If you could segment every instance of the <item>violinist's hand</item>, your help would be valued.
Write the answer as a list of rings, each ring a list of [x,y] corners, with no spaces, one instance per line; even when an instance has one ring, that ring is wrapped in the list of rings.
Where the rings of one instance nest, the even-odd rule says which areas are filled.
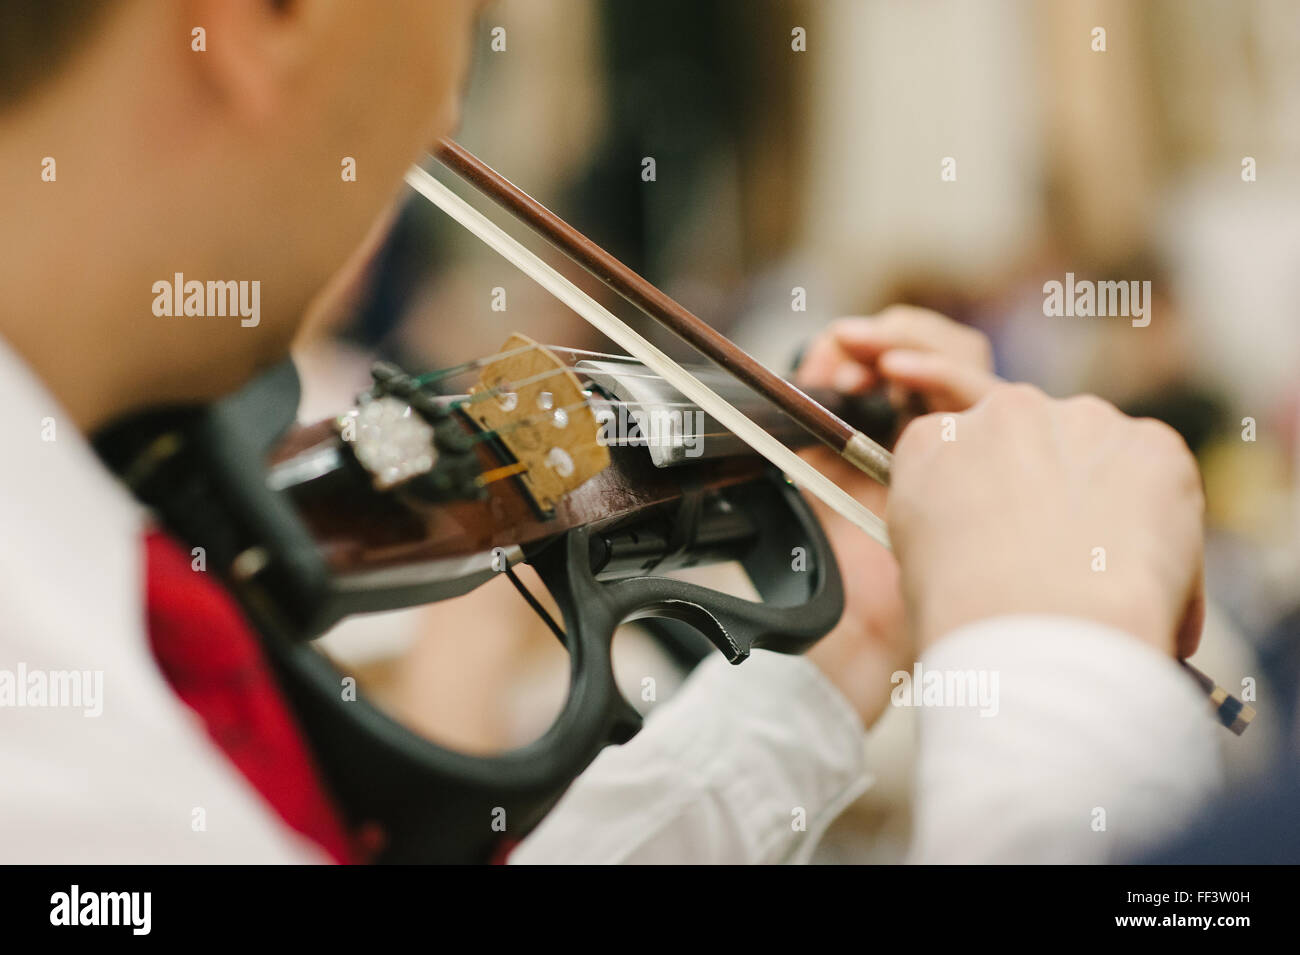
[[[896,304],[874,316],[842,318],[832,323],[808,348],[798,373],[800,385],[830,387],[844,394],[857,394],[882,384],[888,386],[897,406],[909,392],[922,400],[927,411],[960,411],[970,407],[996,384],[989,340],[982,332],[927,309]]]
[[[1204,498],[1197,465],[1180,435],[1159,421],[1130,419],[1100,399],[1088,395],[1057,402],[1028,385],[999,385],[967,413],[919,417],[907,428],[896,447],[887,517],[895,553],[901,566],[910,627],[920,651],[962,624],[1011,613],[1061,614],[1097,621],[1128,633],[1167,654],[1190,655],[1198,641],[1204,614],[1202,567]]]
[[[896,393],[896,405],[907,392],[917,396],[928,410],[962,411],[998,383],[991,370],[991,349],[983,333],[924,309],[896,306],[871,317],[844,318],[833,323],[809,346],[795,380],[801,387],[831,387],[847,393],[856,393],[884,383]],[[839,625],[807,653],[855,707],[868,727],[884,712],[892,685],[889,678],[897,669],[909,669],[914,658],[904,624],[898,565],[891,554],[818,500],[809,498],[833,545],[845,584],[846,608]],[[884,515],[886,490],[823,446],[801,451],[802,456],[877,514]]]

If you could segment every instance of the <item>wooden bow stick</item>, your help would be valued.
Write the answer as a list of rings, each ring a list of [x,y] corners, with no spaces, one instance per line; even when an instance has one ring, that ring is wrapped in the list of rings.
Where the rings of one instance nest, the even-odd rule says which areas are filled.
[[[458,146],[444,141],[444,152],[454,147],[460,165],[452,167],[522,218],[575,259],[659,321],[664,322],[711,357],[771,399],[825,443],[883,483],[888,483],[889,453],[770,371],[491,169]],[[761,428],[719,395],[423,169],[412,167],[405,176],[408,184],[466,228],[713,417],[789,477],[888,549],[890,543],[884,522],[835,483]]]
[[[887,450],[761,364],[712,327],[452,140],[442,139],[436,158],[480,191],[516,215],[563,252],[637,308],[679,336],[731,374],[773,402],[811,434],[881,484],[889,485],[891,456]]]

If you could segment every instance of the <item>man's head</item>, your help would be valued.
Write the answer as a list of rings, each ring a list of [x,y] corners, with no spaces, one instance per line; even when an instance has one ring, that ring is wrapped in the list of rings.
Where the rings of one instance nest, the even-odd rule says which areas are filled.
[[[199,399],[219,394],[283,355],[311,299],[361,243],[397,193],[405,166],[454,126],[476,0],[0,0],[0,178],[14,216],[0,226],[0,285],[13,308],[0,311],[0,332],[32,363],[84,426],[148,401]],[[154,284],[179,274],[197,282],[260,282],[260,316],[255,328],[236,317],[156,316]],[[77,377],[62,372],[78,364]]]

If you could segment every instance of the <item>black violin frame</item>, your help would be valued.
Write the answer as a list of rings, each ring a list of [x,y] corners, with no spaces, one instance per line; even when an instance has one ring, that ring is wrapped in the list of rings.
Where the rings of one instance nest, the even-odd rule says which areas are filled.
[[[344,675],[309,643],[333,622],[351,613],[426,603],[472,589],[495,572],[492,566],[479,566],[456,579],[376,588],[340,587],[293,494],[268,488],[266,461],[293,422],[300,394],[296,373],[288,362],[239,393],[210,407],[150,413],[104,430],[95,441],[101,454],[187,545],[206,547],[209,567],[219,568],[258,632],[331,790],[352,826],[378,826],[385,835],[379,862],[468,863],[488,861],[504,844],[524,838],[606,745],[627,742],[641,728],[641,716],[617,689],[610,660],[614,629],[630,619],[660,619],[680,638],[684,626],[700,633],[735,664],[758,648],[798,654],[834,627],[844,609],[841,580],[830,545],[804,498],[778,475],[762,467],[748,480],[693,491],[689,471],[672,476],[684,485],[674,500],[624,510],[609,521],[580,523],[518,548],[540,576],[560,608],[570,664],[570,689],[561,713],[541,738],[517,750],[483,758],[456,752],[413,733],[364,698],[343,693]],[[728,559],[740,560],[763,602],[744,600],[653,572]],[[628,457],[644,451],[617,449]]]

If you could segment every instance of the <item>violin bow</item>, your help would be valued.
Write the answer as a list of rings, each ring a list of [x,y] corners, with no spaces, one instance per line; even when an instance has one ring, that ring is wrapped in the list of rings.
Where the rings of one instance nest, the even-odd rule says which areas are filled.
[[[770,400],[829,447],[881,483],[888,485],[891,456],[889,452],[777,375],[495,171],[454,142],[443,140],[437,157],[453,171],[520,218],[567,255],[652,318],[669,328],[726,370]],[[852,496],[765,431],[735,407],[421,167],[413,166],[406,175],[407,183],[637,359],[702,408],[780,470],[887,549],[890,545],[885,523]]]
[[[683,339],[724,369],[768,399],[827,447],[881,484],[888,487],[892,463],[890,452],[786,381],[453,140],[442,139],[435,158],[469,184],[519,218],[559,250],[651,318]],[[719,395],[420,166],[412,166],[405,177],[409,185],[707,412],[775,466],[887,549],[891,547],[885,522]],[[1209,697],[1218,721],[1239,736],[1254,718],[1256,711],[1216,684],[1214,680],[1184,660],[1179,662]]]

